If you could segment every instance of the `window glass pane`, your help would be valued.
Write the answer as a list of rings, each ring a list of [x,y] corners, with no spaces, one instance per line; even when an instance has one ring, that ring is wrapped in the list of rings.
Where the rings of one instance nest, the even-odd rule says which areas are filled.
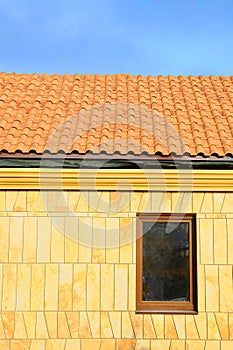
[[[189,222],[174,222],[170,223],[164,222],[142,222],[143,236],[143,262],[142,273],[143,279],[142,283],[143,301],[190,301],[190,279],[189,252]]]

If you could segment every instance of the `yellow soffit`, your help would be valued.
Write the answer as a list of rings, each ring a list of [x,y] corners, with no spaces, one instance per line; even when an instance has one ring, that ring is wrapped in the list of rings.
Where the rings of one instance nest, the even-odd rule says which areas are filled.
[[[233,172],[230,170],[170,170],[158,169],[154,170],[132,169],[104,169],[90,170],[80,169],[76,170],[72,169],[38,169],[32,168],[28,169],[10,168],[2,168],[0,171],[0,189],[5,190],[9,189],[16,190],[71,190],[110,190],[114,191],[118,190],[131,191],[203,191],[233,191]]]

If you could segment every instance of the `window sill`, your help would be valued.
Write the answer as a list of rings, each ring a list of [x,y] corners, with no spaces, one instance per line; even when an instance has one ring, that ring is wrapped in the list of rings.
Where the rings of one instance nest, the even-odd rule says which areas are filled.
[[[190,314],[194,315],[199,313],[198,312],[194,310],[188,310],[176,309],[178,310],[170,309],[165,310],[163,309],[138,309],[134,312],[137,314]]]

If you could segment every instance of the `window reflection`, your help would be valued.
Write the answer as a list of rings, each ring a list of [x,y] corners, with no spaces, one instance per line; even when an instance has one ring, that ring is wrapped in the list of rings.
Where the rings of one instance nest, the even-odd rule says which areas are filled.
[[[189,222],[175,222],[171,223],[163,222],[143,222],[143,262],[143,279],[142,283],[143,301],[190,301],[190,285],[189,242]]]

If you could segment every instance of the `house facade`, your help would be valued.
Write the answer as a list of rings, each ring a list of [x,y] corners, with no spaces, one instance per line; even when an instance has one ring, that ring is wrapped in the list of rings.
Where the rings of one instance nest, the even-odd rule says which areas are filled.
[[[0,348],[5,350],[58,350],[127,349],[156,350],[231,350],[233,342],[233,188],[232,166],[233,84],[231,77],[134,77],[127,75],[105,76],[74,76],[22,75],[1,73],[0,78],[0,129],[0,190]]]

